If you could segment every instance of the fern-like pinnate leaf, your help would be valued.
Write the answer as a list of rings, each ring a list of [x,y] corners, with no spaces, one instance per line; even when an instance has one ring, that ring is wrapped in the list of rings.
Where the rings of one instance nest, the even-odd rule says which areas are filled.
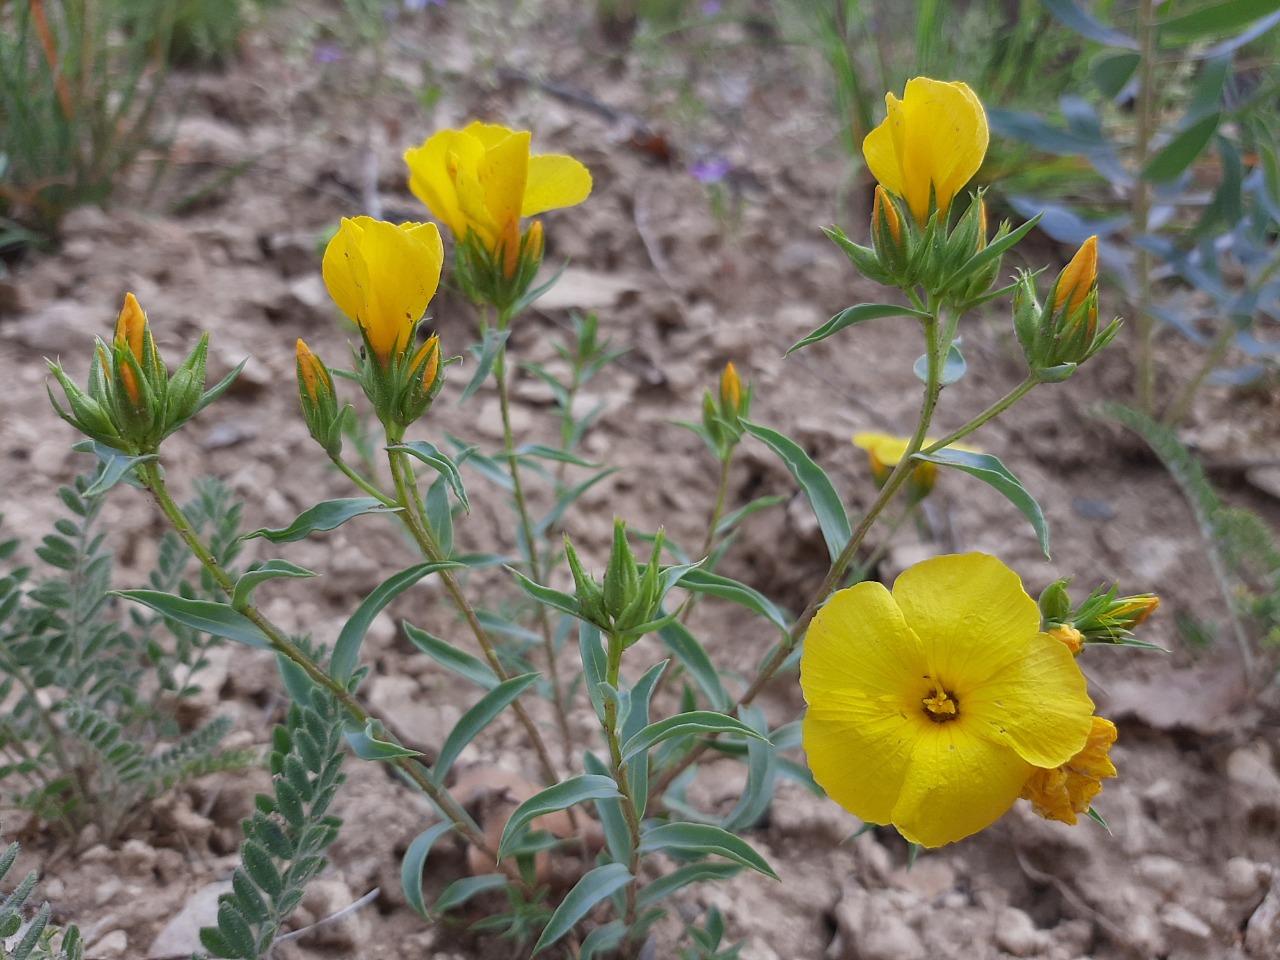
[[[281,926],[301,901],[306,886],[325,866],[324,850],[336,839],[341,821],[327,812],[344,777],[340,769],[344,758],[341,711],[326,693],[316,690],[310,704],[293,703],[285,722],[274,730],[270,766],[273,776],[273,795],[258,794],[253,815],[241,823],[246,837],[240,849],[240,863],[232,876],[232,891],[221,898],[216,927],[201,930],[201,941],[212,956],[229,960],[257,960],[268,955]]]

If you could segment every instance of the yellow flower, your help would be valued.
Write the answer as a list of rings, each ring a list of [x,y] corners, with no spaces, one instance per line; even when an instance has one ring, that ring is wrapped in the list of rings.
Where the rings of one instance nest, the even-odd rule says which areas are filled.
[[[576,205],[586,199],[592,188],[591,175],[579,161],[563,155],[530,155],[530,133],[475,121],[462,130],[443,129],[403,155],[410,170],[410,189],[461,243],[472,230],[491,253],[508,257],[519,256],[519,220],[550,210]]]
[[[1117,772],[1108,754],[1117,737],[1117,730],[1109,720],[1095,716],[1084,748],[1064,764],[1054,768],[1036,770],[1023,787],[1020,797],[1031,802],[1036,813],[1044,818],[1076,825],[1077,815],[1089,811],[1092,801],[1102,789],[1101,780],[1117,776]]]
[[[902,101],[891,93],[886,95],[887,118],[863,140],[863,153],[871,173],[888,191],[904,198],[917,222],[923,226],[929,218],[931,191],[941,218],[945,216],[955,195],[979,171],[989,142],[988,124],[981,104],[967,84],[918,77],[908,81]]]
[[[325,250],[322,269],[325,284],[338,307],[363,330],[379,362],[384,366],[392,353],[404,349],[437,288],[443,263],[443,245],[436,225],[407,223],[398,226],[364,216],[342,220],[339,230]]]
[[[833,799],[866,822],[894,825],[905,838],[930,848],[955,841],[987,827],[1009,809],[1037,768],[1054,768],[1069,761],[1086,745],[1093,709],[1083,676],[1065,645],[1039,632],[1040,612],[1015,573],[991,556],[974,553],[933,558],[911,567],[896,580],[892,593],[879,583],[865,582],[836,593],[816,615],[805,638],[800,680],[808,708],[803,724],[803,741],[813,775]]]
[[[867,431],[854,434],[853,441],[854,445],[867,452],[876,486],[882,487],[907,450],[910,442],[909,438]],[[932,489],[936,481],[937,467],[934,463],[918,462],[909,479],[912,499],[916,501],[923,499]],[[946,448],[968,452],[978,452],[974,447],[954,442]],[[927,438],[923,446],[929,446],[935,440]]]

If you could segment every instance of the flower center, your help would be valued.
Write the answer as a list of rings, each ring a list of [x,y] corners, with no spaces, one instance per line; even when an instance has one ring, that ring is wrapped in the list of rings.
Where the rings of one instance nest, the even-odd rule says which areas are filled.
[[[958,719],[958,704],[951,694],[935,684],[932,694],[922,700],[925,714],[929,720],[938,723],[942,723]]]

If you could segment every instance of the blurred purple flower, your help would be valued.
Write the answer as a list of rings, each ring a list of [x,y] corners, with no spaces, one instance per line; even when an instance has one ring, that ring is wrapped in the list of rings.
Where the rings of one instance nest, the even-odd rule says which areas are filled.
[[[711,157],[697,162],[690,167],[689,172],[695,179],[704,184],[714,184],[722,181],[732,169],[732,164],[726,159],[722,157]]]
[[[339,62],[344,59],[345,53],[343,49],[339,44],[328,41],[316,42],[313,48],[313,61],[319,64],[329,64]]]
[[[721,0],[705,0],[700,7],[704,16],[713,17],[721,13],[723,5]]]
[[[445,0],[403,0],[403,5],[406,10],[414,12],[420,11],[424,9],[428,6],[438,6],[443,7],[445,4]]]

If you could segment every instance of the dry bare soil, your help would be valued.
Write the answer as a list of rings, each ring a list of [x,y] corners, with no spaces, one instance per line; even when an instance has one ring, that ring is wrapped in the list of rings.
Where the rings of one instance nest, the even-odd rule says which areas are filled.
[[[608,39],[576,3],[546,0],[511,22],[498,5],[450,3],[394,22],[377,91],[373,53],[348,42],[337,2],[277,10],[224,69],[176,77],[171,168],[145,209],[129,200],[72,214],[56,253],[31,253],[11,270],[0,318],[0,504],[7,528],[33,545],[59,512],[53,489],[89,466],[45,398],[46,356],[83,378],[93,336],[107,336],[126,289],[138,295],[172,364],[205,329],[213,333],[212,377],[251,357],[238,387],[164,447],[167,470],[179,490],[212,473],[245,499],[247,527],[283,525],[316,499],[353,495],[312,444],[296,411],[293,341],[300,336],[336,365],[351,342],[320,282],[317,240],[343,216],[375,211],[393,221],[426,215],[407,191],[400,153],[438,128],[481,118],[534,130],[536,151],[572,153],[590,166],[597,186],[586,205],[547,217],[548,261],[571,263],[558,287],[513,331],[514,357],[549,364],[572,311],[598,311],[603,332],[627,355],[589,387],[585,405],[605,405],[584,449],[623,469],[591,490],[565,518],[564,528],[599,568],[615,514],[692,547],[701,541],[717,475],[699,440],[668,421],[697,418],[700,395],[730,359],[755,383],[754,419],[792,435],[824,466],[855,510],[874,494],[867,466],[848,440],[856,429],[908,430],[920,399],[911,367],[922,343],[907,319],[876,320],[783,361],[785,348],[844,306],[889,295],[862,281],[818,228],[833,222],[862,235],[866,199],[856,188],[838,200],[844,166],[820,77],[762,29],[729,24],[687,49],[677,40],[635,49]],[[1085,659],[1100,711],[1119,723],[1115,779],[1096,802],[1111,829],[1042,822],[1021,804],[990,830],[906,866],[907,846],[890,830],[853,835],[860,824],[831,803],[783,782],[764,821],[746,836],[779,871],[781,883],[752,875],[682,893],[672,913],[687,920],[718,904],[746,960],[950,960],[954,958],[1273,958],[1280,954],[1280,737],[1273,667],[1223,639],[1193,656],[1173,627],[1178,613],[1222,623],[1225,612],[1193,517],[1174,484],[1138,441],[1088,413],[1101,399],[1126,397],[1131,374],[1126,337],[1064,385],[1043,388],[977,436],[1042,502],[1053,532],[1053,563],[1042,561],[1027,523],[997,494],[958,473],[941,478],[923,538],[904,526],[877,570],[882,579],[934,552],[989,551],[1019,571],[1033,596],[1055,577],[1075,574],[1077,591],[1112,580],[1165,601],[1142,635],[1170,653],[1100,650]],[[122,847],[54,838],[16,815],[6,825],[45,872],[44,895],[88,933],[89,957],[142,959],[189,953],[192,922],[224,886],[254,793],[269,785],[264,772],[203,778],[161,798]],[[353,760],[336,811],[347,821],[327,872],[303,904],[301,927],[378,888],[372,903],[279,949],[288,958],[510,957],[513,945],[467,932],[476,910],[430,927],[405,906],[398,857],[434,815],[380,768]],[[367,700],[398,718],[407,742],[436,746],[473,697],[402,638],[401,617],[466,644],[435,588],[423,585],[380,618],[364,647]],[[730,506],[773,492],[790,501],[749,520],[724,569],[796,610],[827,567],[820,535],[786,470],[765,448],[747,443],[731,477]],[[324,576],[264,593],[267,612],[283,626],[330,643],[354,604],[412,553],[390,526],[368,518],[277,553]],[[192,718],[224,713],[236,718],[235,743],[265,745],[284,700],[267,654],[236,646],[218,654]],[[1201,397],[1184,434],[1208,457],[1240,464],[1274,458],[1280,401],[1273,393],[1231,394],[1212,388]],[[1008,317],[998,308],[963,325],[969,375],[945,393],[938,427],[955,427],[1023,377]],[[108,505],[124,586],[141,585],[162,527],[139,493],[121,487]],[[694,623],[720,667],[748,675],[773,638],[727,606],[706,601]],[[494,451],[502,439],[495,394],[488,388],[460,408],[457,367],[419,435],[457,434]],[[459,527],[465,543],[511,549],[509,516],[493,488],[471,475],[475,511]],[[469,768],[535,775],[520,729],[499,724],[466,753]],[[710,156],[730,160],[742,218],[717,219],[690,167]],[[531,376],[516,374],[516,429],[522,439],[551,439],[550,394]],[[447,291],[432,306],[446,354],[462,353],[478,329],[470,307]],[[742,774],[727,764],[705,770],[694,794],[710,810],[730,807]],[[801,715],[795,674],[778,678],[763,701],[776,724]],[[1232,496],[1276,521],[1277,504],[1235,472],[1214,474]],[[432,890],[467,872],[463,851],[443,843],[426,870]],[[675,957],[680,926],[673,918],[656,929],[653,957]],[[174,214],[165,207],[245,164]],[[584,698],[570,720],[585,739],[593,722]],[[1064,252],[1041,245],[1028,258],[1060,263]]]

